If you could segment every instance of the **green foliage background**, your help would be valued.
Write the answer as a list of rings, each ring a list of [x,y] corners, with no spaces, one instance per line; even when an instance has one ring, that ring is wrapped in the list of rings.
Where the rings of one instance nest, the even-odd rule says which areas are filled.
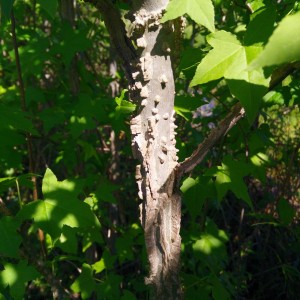
[[[136,107],[128,101],[123,69],[116,58],[101,16],[92,6],[80,1],[76,2],[73,24],[61,15],[61,1],[2,0],[0,35],[0,137],[0,299],[60,299],[148,299],[149,292],[143,281],[148,269],[142,230],[139,221],[137,190],[134,177],[136,161],[132,157],[130,146],[129,117]],[[299,159],[300,139],[299,104],[300,16],[298,0],[272,1],[172,0],[167,8],[163,22],[185,15],[187,24],[182,41],[181,60],[177,70],[175,107],[178,127],[177,144],[181,161],[186,158],[239,100],[244,107],[247,116],[211,151],[205,160],[184,181],[181,188],[183,194],[182,239],[182,281],[186,299],[250,299],[298,299],[300,292],[300,259],[299,201],[300,191]],[[13,8],[21,70],[18,74],[13,42],[11,12]],[[26,106],[22,105],[18,82],[20,73],[24,81]],[[119,0],[114,3],[125,15],[132,2]],[[110,74],[109,64],[117,61],[117,74]],[[32,178],[36,178],[38,199],[34,199]],[[118,95],[113,95],[113,87],[117,87]]]

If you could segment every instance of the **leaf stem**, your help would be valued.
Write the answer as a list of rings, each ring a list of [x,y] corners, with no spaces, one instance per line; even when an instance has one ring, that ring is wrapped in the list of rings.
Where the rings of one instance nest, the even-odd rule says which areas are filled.
[[[23,205],[22,202],[20,191],[19,182],[17,177],[16,180],[15,179],[17,189],[18,199],[20,209],[21,209]]]

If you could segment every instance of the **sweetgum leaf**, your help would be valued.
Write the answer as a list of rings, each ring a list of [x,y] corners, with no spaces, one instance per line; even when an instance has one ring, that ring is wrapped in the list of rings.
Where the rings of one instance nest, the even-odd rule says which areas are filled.
[[[5,256],[14,258],[18,258],[19,256],[18,249],[21,242],[22,241],[20,235],[17,234],[17,230],[20,224],[15,218],[9,217],[8,216],[0,219],[0,234],[1,238],[0,247],[0,256]]]
[[[198,66],[194,77],[190,85],[193,86],[222,78],[223,77],[227,80],[231,93],[240,100],[246,111],[249,122],[252,123],[260,106],[262,96],[266,93],[269,81],[265,77],[262,69],[251,71],[247,70],[249,63],[259,54],[262,49],[260,46],[243,46],[239,41],[235,35],[225,31],[218,31],[218,32],[211,34],[207,37],[207,41],[213,48],[204,58]]]
[[[243,200],[252,208],[253,208],[252,202],[249,196],[246,184],[242,179],[251,172],[251,166],[244,163],[240,161],[236,161],[228,156],[223,159],[222,165],[215,168],[211,168],[205,175],[216,176],[216,187],[219,201],[221,201],[228,191],[230,190],[239,198]]]
[[[273,33],[268,42],[265,48],[262,52],[251,64],[249,68],[253,69],[256,68],[269,66],[274,65],[278,65],[284,63],[292,62],[300,60],[300,12],[296,13],[296,14],[287,16],[280,22],[278,26]]]
[[[61,182],[57,181],[56,177],[49,168],[46,170],[43,182],[42,189],[45,200],[38,200],[25,205],[18,214],[18,217],[22,219],[34,219],[33,227],[34,231],[40,228],[49,234],[54,239],[59,237],[62,231],[63,226],[66,225],[73,228],[76,227],[84,228],[86,227],[99,228],[100,224],[98,220],[92,212],[88,204],[77,199],[77,196],[80,190],[74,181],[65,180]]]
[[[247,29],[244,40],[245,45],[262,44],[266,43],[273,31],[276,18],[276,12],[275,7],[271,5],[272,6],[263,7],[258,10],[251,15],[251,20],[247,27]]]
[[[82,299],[88,299],[91,294],[95,289],[96,285],[96,283],[93,277],[93,270],[91,266],[87,264],[83,264],[82,267],[82,271],[78,278],[76,280],[71,286],[71,289],[75,292],[80,293]]]
[[[50,0],[52,1],[46,0],[37,0],[37,3],[39,3],[42,9],[46,11],[52,19],[54,18],[57,11],[58,1],[56,0]]]
[[[8,286],[10,287],[10,292],[11,296],[15,299],[23,299],[25,289],[27,282],[36,278],[40,275],[33,267],[29,266],[25,260],[21,260],[18,264],[6,263],[3,264],[4,270],[0,272],[0,287],[4,289]]]
[[[176,19],[176,18],[185,15],[183,14],[188,14],[196,23],[204,26],[212,32],[216,31],[215,30],[214,23],[214,8],[211,0],[171,0],[166,8],[166,12],[160,22],[165,22],[169,20]]]

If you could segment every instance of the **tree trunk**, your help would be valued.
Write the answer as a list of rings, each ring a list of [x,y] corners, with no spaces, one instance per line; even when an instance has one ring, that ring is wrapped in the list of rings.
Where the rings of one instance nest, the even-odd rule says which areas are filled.
[[[101,12],[113,44],[122,61],[128,81],[131,100],[137,104],[138,112],[131,120],[130,125],[132,136],[132,147],[134,156],[141,162],[136,168],[136,179],[139,191],[138,195],[143,201],[140,207],[140,218],[145,234],[145,239],[149,263],[149,275],[145,282],[153,286],[152,299],[181,299],[183,296],[180,284],[180,256],[181,242],[180,233],[181,211],[181,199],[178,187],[181,177],[201,162],[209,151],[244,115],[244,111],[239,104],[235,105],[228,114],[198,147],[191,156],[181,163],[178,163],[175,134],[174,101],[175,87],[173,69],[179,53],[178,46],[181,33],[181,20],[175,20],[160,24],[160,20],[169,0],[139,0],[133,1],[134,7],[128,14],[132,27],[128,34],[118,10],[109,0],[84,0],[94,4]]]
[[[140,206],[141,222],[145,232],[145,239],[150,267],[149,276],[145,282],[154,286],[154,297],[160,299],[181,299],[181,294],[179,274],[179,267],[181,240],[179,233],[181,217],[181,201],[180,196],[175,190],[175,169],[178,160],[176,146],[174,116],[174,100],[175,88],[172,61],[175,27],[173,23],[160,24],[160,19],[162,15],[162,11],[166,6],[169,0],[144,1],[133,14],[132,18],[133,30],[132,34],[138,48],[138,57],[132,64],[132,75],[133,81],[129,88],[131,99],[139,105],[139,112],[131,121],[132,144],[134,156],[142,163],[136,167],[136,178],[139,189],[139,196],[143,201]]]

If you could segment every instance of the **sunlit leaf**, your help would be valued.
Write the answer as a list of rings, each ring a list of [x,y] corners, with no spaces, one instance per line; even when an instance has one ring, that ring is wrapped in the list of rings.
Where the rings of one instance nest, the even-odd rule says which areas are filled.
[[[104,259],[102,257],[100,260],[92,265],[92,267],[96,274],[99,273],[100,273],[106,268]]]
[[[21,260],[18,264],[6,263],[3,264],[4,270],[0,272],[0,287],[5,288],[8,286],[10,287],[10,292],[11,296],[15,299],[23,299],[25,289],[27,282],[36,278],[40,275],[33,267],[28,265],[26,260]]]
[[[208,29],[213,32],[215,30],[214,23],[214,8],[211,0],[171,0],[166,8],[166,12],[161,21],[161,22],[165,22],[169,20],[175,19],[180,16],[187,14],[197,23],[204,26]]]
[[[207,41],[213,48],[203,59],[198,66],[194,77],[190,85],[193,86],[222,78],[223,77],[227,79],[229,87],[233,95],[237,97],[245,108],[249,120],[251,123],[254,119],[260,106],[262,96],[266,93],[269,81],[264,75],[262,69],[253,71],[247,71],[246,69],[249,64],[258,54],[263,49],[259,46],[243,46],[234,34],[224,31],[218,31],[218,32],[211,34],[207,37]]]
[[[128,90],[124,89],[123,89],[120,96],[115,98],[115,102],[117,103],[116,112],[120,114],[127,114],[131,113],[136,109],[136,105],[126,100],[124,100],[125,95]]]
[[[65,180],[61,182],[57,181],[56,177],[49,168],[47,170],[44,177],[42,189],[45,200],[38,200],[25,205],[17,215],[22,219],[34,219],[33,227],[35,230],[39,228],[50,234],[51,238],[56,238],[60,236],[63,226],[66,225],[70,227],[93,227],[100,228],[100,224],[98,220],[92,212],[88,204],[77,199],[77,196],[79,192],[80,184],[78,187],[75,181]]]

